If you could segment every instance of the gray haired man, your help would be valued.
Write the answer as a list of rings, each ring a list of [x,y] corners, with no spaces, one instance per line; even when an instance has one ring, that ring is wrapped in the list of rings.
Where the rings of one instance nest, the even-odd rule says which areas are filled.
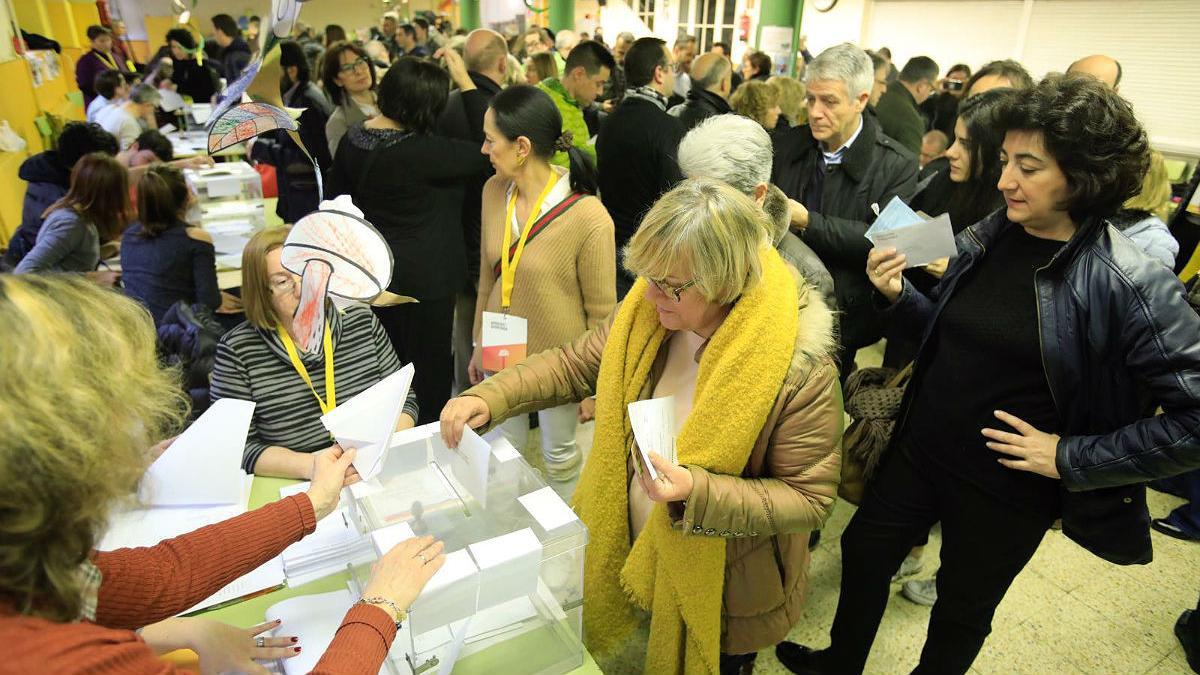
[[[865,272],[870,243],[864,235],[874,217],[871,204],[883,206],[895,195],[907,201],[916,189],[917,157],[884,134],[873,116],[864,114],[874,82],[872,61],[863,49],[845,42],[824,51],[807,66],[804,77],[809,124],[776,132],[771,180],[792,200],[792,227],[817,252],[833,277],[841,320],[839,366],[844,377],[853,370],[853,358],[858,349],[878,341],[883,335],[883,320],[872,304],[873,290]]]

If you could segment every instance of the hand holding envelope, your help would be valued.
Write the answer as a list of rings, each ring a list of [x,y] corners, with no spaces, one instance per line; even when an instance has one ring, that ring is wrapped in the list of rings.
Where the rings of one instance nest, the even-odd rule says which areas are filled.
[[[893,197],[864,235],[879,249],[894,248],[896,252],[905,256],[910,267],[927,265],[943,258],[956,258],[957,252],[949,215],[945,214],[931,219],[922,217],[897,197]]]

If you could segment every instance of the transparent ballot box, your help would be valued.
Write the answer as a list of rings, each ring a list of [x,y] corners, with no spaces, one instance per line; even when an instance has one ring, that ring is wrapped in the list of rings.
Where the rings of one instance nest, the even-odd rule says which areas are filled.
[[[498,433],[484,440],[469,431],[458,449],[448,449],[442,442],[437,423],[395,434],[388,450],[379,458],[374,477],[352,486],[351,516],[362,531],[371,537],[377,556],[411,536],[433,535],[445,543],[446,562],[414,603],[383,670],[398,675],[447,672],[554,675],[582,666],[583,561],[587,539],[586,527],[544,481]],[[351,568],[360,589],[370,576],[370,564]]]

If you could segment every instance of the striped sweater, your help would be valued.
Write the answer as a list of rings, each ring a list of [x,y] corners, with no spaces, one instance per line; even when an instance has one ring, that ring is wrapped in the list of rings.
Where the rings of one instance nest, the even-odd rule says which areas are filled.
[[[224,335],[218,346],[210,387],[212,399],[233,398],[254,401],[256,405],[243,454],[243,469],[250,474],[264,450],[270,446],[281,446],[297,452],[314,452],[330,446],[334,442],[320,421],[322,411],[313,393],[293,367],[285,348],[275,331],[259,329],[246,322]],[[399,369],[401,365],[386,334],[371,310],[362,304],[328,312],[333,339],[334,365],[337,401],[342,404]],[[324,353],[319,349],[312,353],[300,354],[316,392],[325,400]],[[403,410],[415,420],[418,412],[415,393],[411,388]]]

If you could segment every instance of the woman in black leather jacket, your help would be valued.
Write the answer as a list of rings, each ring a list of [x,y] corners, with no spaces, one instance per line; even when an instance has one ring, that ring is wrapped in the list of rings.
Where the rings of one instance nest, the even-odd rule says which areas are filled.
[[[938,595],[917,672],[966,673],[990,631],[993,612],[1053,521],[1061,516],[1065,534],[1103,558],[1122,565],[1150,562],[1149,521],[1142,482],[1200,467],[1200,318],[1187,306],[1179,280],[1105,221],[1138,189],[1148,165],[1148,139],[1127,102],[1091,77],[1055,77],[1019,94],[998,116],[1005,133],[998,186],[1007,205],[957,236],[958,254],[930,298],[903,281],[904,256],[889,248],[870,252],[867,277],[892,305],[893,318],[923,335],[914,370],[887,457],[842,538],[843,580],[830,649],[816,652],[792,643],[781,643],[776,652],[793,673],[861,673],[887,602],[889,579],[913,543],[935,521],[943,522],[942,566],[937,579]]]

